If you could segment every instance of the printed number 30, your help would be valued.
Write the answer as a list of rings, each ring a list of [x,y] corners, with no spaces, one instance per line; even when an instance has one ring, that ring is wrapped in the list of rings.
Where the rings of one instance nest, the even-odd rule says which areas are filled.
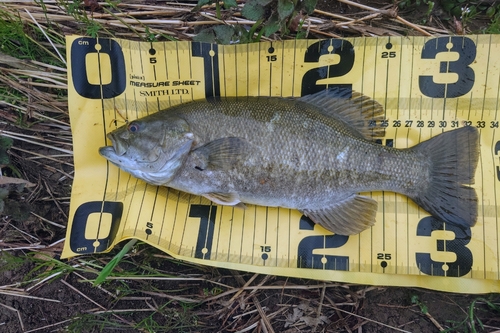
[[[437,240],[437,251],[448,251],[456,254],[456,261],[449,263],[439,262],[432,260],[430,253],[416,253],[416,261],[419,268],[425,274],[437,276],[449,276],[458,277],[466,275],[471,271],[473,262],[472,252],[465,246],[470,242],[471,236],[471,232],[470,228],[461,228],[455,225],[448,224],[429,216],[421,220],[417,227],[417,236],[431,236],[432,231],[441,230],[453,231],[456,237],[452,240]]]

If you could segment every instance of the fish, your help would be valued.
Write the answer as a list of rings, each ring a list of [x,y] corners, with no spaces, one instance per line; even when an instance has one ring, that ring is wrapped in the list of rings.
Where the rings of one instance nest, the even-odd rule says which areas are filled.
[[[435,218],[464,228],[473,227],[477,219],[477,194],[472,186],[479,157],[479,132],[475,127],[467,126],[441,133],[410,148],[397,149],[379,144],[376,139],[384,136],[383,121],[386,114],[381,104],[365,95],[346,88],[330,88],[304,97],[214,97],[183,103],[132,121],[107,134],[112,145],[99,148],[99,153],[110,162],[134,176],[150,184],[164,186],[207,198],[216,204],[235,206],[255,205],[296,209],[330,232],[341,235],[355,235],[375,224],[378,203],[366,193],[374,191],[389,191],[405,195]]]

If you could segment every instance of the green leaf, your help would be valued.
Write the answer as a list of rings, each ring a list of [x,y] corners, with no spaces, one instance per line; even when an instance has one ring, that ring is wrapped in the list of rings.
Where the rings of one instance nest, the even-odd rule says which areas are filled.
[[[284,20],[290,16],[293,12],[294,8],[294,3],[290,0],[278,0],[278,7],[277,7],[280,20]]]
[[[6,150],[12,147],[13,143],[13,139],[6,137],[0,136],[0,149],[2,149],[2,148]]]
[[[218,43],[223,44],[229,44],[232,39],[234,35],[235,31],[233,27],[228,25],[221,25],[213,27],[213,31],[215,32],[216,40]]]
[[[112,271],[125,255],[130,251],[137,241],[137,239],[132,239],[126,244],[125,244],[121,251],[105,266],[94,282],[94,286],[100,285],[101,283],[105,281],[106,277],[109,276]]]
[[[203,6],[212,2],[212,0],[198,0],[198,2],[196,6],[192,9],[192,12],[196,12],[197,11]]]
[[[262,5],[260,6],[265,6],[272,2],[274,0],[257,0],[258,4]]]
[[[238,43],[243,44],[251,42],[250,36],[249,33],[244,26],[240,25],[235,25],[234,27],[233,25],[234,31],[233,38],[238,40]]]
[[[0,165],[6,165],[10,164],[10,160],[8,155],[6,151],[2,149],[0,149]]]
[[[225,0],[224,3],[224,7],[226,8],[237,7],[237,1],[235,0]]]
[[[193,37],[193,41],[198,42],[215,43],[215,34],[213,30],[213,28],[208,28],[201,30],[197,35]]]
[[[308,15],[312,14],[317,4],[317,0],[303,0],[303,6],[305,10]]]
[[[9,194],[9,190],[8,189],[4,187],[0,187],[0,200],[4,201],[3,200],[3,199],[7,198]]]
[[[267,37],[276,32],[280,29],[280,22],[277,14],[274,14],[274,15],[270,17],[263,28],[263,34]]]
[[[265,8],[261,5],[259,4],[257,0],[249,0],[244,6],[241,13],[244,17],[250,20],[255,20],[255,21],[259,20],[264,17],[265,12]]]

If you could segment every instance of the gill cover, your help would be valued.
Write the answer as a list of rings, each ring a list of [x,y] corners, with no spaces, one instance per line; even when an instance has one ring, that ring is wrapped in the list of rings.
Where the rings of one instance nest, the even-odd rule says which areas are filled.
[[[184,162],[191,148],[195,136],[189,131],[189,126],[185,120],[174,116],[162,119],[158,118],[157,113],[139,120],[133,121],[108,134],[112,146],[103,147],[99,149],[101,155],[125,171],[149,183],[157,185],[165,185],[173,178]]]

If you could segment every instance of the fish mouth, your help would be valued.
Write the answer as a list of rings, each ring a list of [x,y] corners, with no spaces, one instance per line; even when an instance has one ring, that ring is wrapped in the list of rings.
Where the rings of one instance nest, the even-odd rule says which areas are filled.
[[[112,156],[117,156],[115,149],[113,146],[105,146],[99,148],[99,154],[104,157],[107,158],[111,157]]]
[[[119,156],[122,156],[127,152],[128,148],[128,144],[127,144],[121,140],[117,140],[114,135],[113,133],[108,133],[107,138],[111,141],[113,149],[114,149],[114,153]]]

